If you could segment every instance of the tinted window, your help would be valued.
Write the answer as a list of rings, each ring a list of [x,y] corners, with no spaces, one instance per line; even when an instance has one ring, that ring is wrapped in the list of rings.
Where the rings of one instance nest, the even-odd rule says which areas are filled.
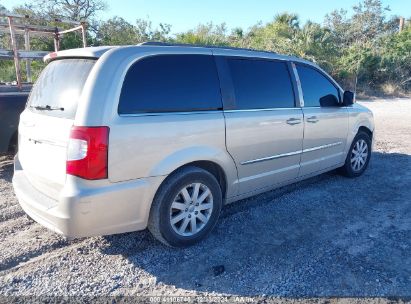
[[[259,60],[233,59],[228,59],[228,64],[231,71],[236,100],[236,105],[238,109],[273,108],[283,108],[294,107],[294,98],[292,86],[286,63],[277,61]]]
[[[77,104],[85,83],[90,72],[96,61],[89,59],[65,59],[53,61],[44,69],[33,87],[28,100],[28,105],[32,111],[47,115],[73,119],[77,110]],[[39,107],[43,108],[48,105],[50,108],[65,109],[63,110],[36,110],[35,107]]]
[[[303,93],[305,107],[316,107],[321,106],[321,100],[326,101],[322,104],[324,105],[330,96],[334,96],[338,102],[339,100],[339,94],[337,88],[322,74],[316,70],[307,66],[297,64],[297,69],[301,84]]]
[[[202,55],[158,55],[137,61],[128,71],[123,84],[118,111],[121,114],[125,114],[151,112],[165,112],[199,110],[214,110],[222,108],[219,83],[215,63],[212,56]]]

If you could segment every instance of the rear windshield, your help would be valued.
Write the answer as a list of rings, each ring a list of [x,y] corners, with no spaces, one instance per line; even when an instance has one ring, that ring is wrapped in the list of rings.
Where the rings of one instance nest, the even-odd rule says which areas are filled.
[[[42,114],[70,119],[74,119],[79,98],[86,80],[96,60],[92,59],[80,59],[66,59],[53,61],[43,70],[33,88],[28,101],[28,107],[33,111]]]

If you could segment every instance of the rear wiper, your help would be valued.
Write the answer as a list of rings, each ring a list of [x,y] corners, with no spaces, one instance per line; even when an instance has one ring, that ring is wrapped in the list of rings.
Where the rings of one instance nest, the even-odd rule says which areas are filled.
[[[64,111],[64,108],[62,107],[51,107],[50,105],[47,105],[43,106],[30,106],[33,108],[37,110],[45,110],[52,111],[57,110]]]

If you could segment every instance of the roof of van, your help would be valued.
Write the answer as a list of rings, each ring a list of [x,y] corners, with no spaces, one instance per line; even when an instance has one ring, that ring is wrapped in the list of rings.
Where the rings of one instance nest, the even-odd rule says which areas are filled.
[[[244,55],[247,56],[254,55],[258,57],[267,57],[283,59],[290,59],[301,62],[305,62],[313,65],[313,63],[304,59],[293,56],[284,55],[266,51],[232,47],[224,46],[211,46],[205,45],[183,44],[174,43],[154,42],[145,42],[137,45],[109,46],[105,46],[91,47],[72,49],[55,52],[49,54],[44,57],[44,61],[47,62],[59,57],[73,57],[94,58],[98,58],[108,51],[117,48],[136,48],[137,52],[143,49],[151,49],[168,47],[185,49],[190,48],[197,48],[228,51],[230,54],[238,56]]]

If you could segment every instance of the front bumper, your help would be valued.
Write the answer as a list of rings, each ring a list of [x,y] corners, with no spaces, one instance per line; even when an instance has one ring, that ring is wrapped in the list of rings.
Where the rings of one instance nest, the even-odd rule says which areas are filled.
[[[30,217],[42,225],[69,238],[73,238],[113,234],[146,229],[151,203],[157,189],[163,180],[163,176],[138,179],[125,182],[111,183],[106,180],[100,181],[86,181],[73,176],[67,176],[66,184],[60,194],[58,200],[54,200],[38,190],[31,184],[19,162],[17,155],[15,161],[15,169],[13,179],[13,185],[15,193],[22,208]]]

